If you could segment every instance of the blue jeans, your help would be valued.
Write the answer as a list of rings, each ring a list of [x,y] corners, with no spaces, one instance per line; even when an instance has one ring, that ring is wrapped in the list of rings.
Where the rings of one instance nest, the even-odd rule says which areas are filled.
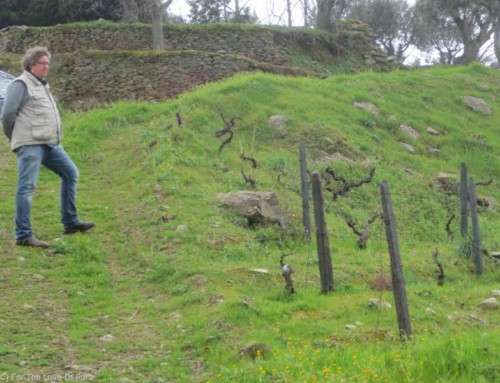
[[[64,226],[70,226],[79,222],[77,215],[75,202],[76,198],[76,187],[79,176],[78,169],[60,145],[31,145],[27,146],[23,146],[17,149],[18,173],[18,187],[15,200],[16,208],[16,241],[27,239],[33,236],[31,225],[31,209],[32,195],[35,191],[41,165],[56,173],[61,179],[60,200],[61,216],[61,220]]]

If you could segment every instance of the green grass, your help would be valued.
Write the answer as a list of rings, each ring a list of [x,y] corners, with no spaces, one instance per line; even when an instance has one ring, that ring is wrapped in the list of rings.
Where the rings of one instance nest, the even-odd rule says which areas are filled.
[[[27,378],[28,374],[67,374],[72,380],[166,382],[500,382],[500,341],[498,311],[481,310],[477,305],[500,286],[499,267],[485,257],[483,275],[476,278],[472,261],[465,256],[457,218],[451,223],[455,239],[449,240],[444,227],[451,213],[459,217],[458,196],[444,195],[437,187],[437,172],[458,174],[463,161],[476,181],[494,180],[490,186],[477,186],[478,194],[498,202],[479,211],[482,248],[498,252],[500,187],[499,71],[475,66],[335,76],[327,79],[293,78],[261,74],[240,75],[220,83],[208,85],[164,103],[121,103],[83,113],[64,112],[65,148],[80,168],[78,203],[81,219],[94,219],[98,226],[90,233],[63,237],[58,216],[58,179],[43,170],[33,205],[33,223],[37,236],[53,243],[48,251],[13,246],[13,198],[16,180],[15,157],[4,142],[0,148],[1,237],[0,376]],[[303,238],[298,151],[301,142],[306,146],[309,171],[324,171],[327,166],[353,182],[365,177],[375,167],[374,181],[350,191],[348,197],[334,198],[325,190],[325,207],[336,291],[321,296],[314,232],[311,244]],[[392,292],[370,290],[371,281],[391,274],[384,228],[380,219],[371,224],[367,249],[357,250],[356,237],[344,221],[350,217],[361,226],[380,205],[379,182],[388,179],[396,217],[413,333],[412,341],[400,342]],[[285,232],[275,227],[249,227],[242,218],[217,206],[215,194],[247,189],[240,170],[256,179],[257,190],[276,192],[288,223]],[[283,253],[294,269],[295,295],[286,295],[278,261]],[[221,114],[227,119],[237,117],[233,140],[216,156],[222,139],[213,135],[224,126]],[[460,101],[462,95],[481,97],[492,107],[491,117],[467,109]],[[267,126],[268,117],[279,113],[291,119],[283,138]],[[436,266],[431,256],[437,249],[447,277],[443,286],[436,285]],[[376,104],[381,112],[377,117],[352,105],[365,100]],[[416,141],[399,132],[399,124],[410,125],[421,134]],[[368,303],[371,298],[390,302],[392,309],[372,309]],[[252,154],[260,165],[254,170],[239,157]],[[253,342],[258,345],[248,356],[240,351]],[[406,152],[400,141],[415,145],[415,153]],[[440,155],[427,155],[428,147],[440,148]],[[175,115],[179,110],[184,122],[178,128]],[[269,274],[254,273],[257,268],[269,269]],[[441,133],[430,137],[427,126]],[[351,160],[330,159],[337,153]],[[188,231],[176,230],[184,224]]]

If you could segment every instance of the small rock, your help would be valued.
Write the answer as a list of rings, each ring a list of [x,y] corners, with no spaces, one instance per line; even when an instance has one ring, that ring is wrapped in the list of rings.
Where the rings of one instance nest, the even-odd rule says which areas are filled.
[[[385,301],[381,301],[378,299],[369,299],[369,301],[368,306],[371,307],[377,308],[388,309],[392,308],[391,304]]]
[[[434,316],[435,314],[436,316],[436,314],[435,310],[431,309],[432,308],[428,308],[425,310],[426,312],[427,313]]]
[[[350,324],[346,324],[345,327],[346,330],[356,330],[357,328],[357,326]]]
[[[153,192],[158,194],[159,193],[163,192],[162,191],[162,189],[160,185],[158,184],[157,184],[153,186]]]
[[[416,140],[420,137],[420,135],[418,131],[417,131],[413,128],[409,126],[403,124],[399,126],[400,131],[406,135]]]
[[[500,296],[500,290],[498,289],[494,289],[496,290],[491,290],[491,294],[493,297],[497,297]]]
[[[378,108],[373,104],[369,102],[354,102],[354,106],[360,109],[366,110],[367,111],[375,115],[379,115],[380,112]]]
[[[45,278],[44,276],[37,274],[33,274],[33,278],[37,280],[44,280]]]
[[[256,273],[263,274],[267,274],[269,273],[267,269],[252,269],[251,271]]]
[[[188,232],[188,228],[187,225],[179,225],[176,229],[175,231],[181,233],[183,233]]]
[[[468,317],[472,322],[475,322],[483,324],[486,323],[485,320],[479,317],[472,314],[469,314]]]
[[[436,136],[438,136],[440,133],[436,130],[431,127],[427,127],[426,131],[431,135]]]
[[[415,147],[412,145],[407,143],[401,142],[400,143],[408,152],[413,153],[415,152]]]
[[[286,126],[290,121],[289,117],[278,115],[279,114],[272,116],[266,121],[268,122],[270,127],[275,128]]]
[[[452,174],[441,172],[440,171],[436,178],[438,183],[438,187],[448,194],[455,194],[459,192],[458,178],[456,174]]]
[[[247,308],[250,307],[251,299],[249,297],[245,297],[241,299],[241,302],[243,306]]]
[[[265,357],[270,354],[272,350],[271,347],[263,343],[255,342],[251,342],[243,347],[239,350],[238,354],[243,357],[248,357],[254,360],[259,357]]]
[[[287,131],[286,129],[289,122],[289,118],[285,116],[279,115],[274,115],[270,117],[269,116],[268,123],[269,127],[273,129],[277,132],[277,137],[281,138],[285,137],[287,135]]]
[[[389,303],[384,301],[382,301],[380,305],[381,308],[386,309],[391,309],[392,307],[393,306]]]
[[[20,256],[16,259],[18,259],[18,261],[24,262],[25,260],[25,258],[21,256]]]
[[[114,340],[115,338],[114,336],[110,334],[106,334],[106,335],[100,337],[99,339],[102,341],[106,342],[110,342]]]
[[[429,155],[436,156],[440,154],[440,149],[434,148],[428,148],[427,151]]]
[[[441,172],[439,172],[436,177],[438,181],[438,182],[445,183],[449,182],[450,180],[454,181],[457,179],[457,175],[456,174]]]
[[[173,319],[179,320],[179,319],[183,318],[182,314],[174,312],[175,313],[171,313],[170,316]]]

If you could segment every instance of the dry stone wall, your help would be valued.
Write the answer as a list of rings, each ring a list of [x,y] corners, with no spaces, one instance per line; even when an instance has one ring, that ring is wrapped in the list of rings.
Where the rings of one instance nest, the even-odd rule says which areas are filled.
[[[98,23],[84,25],[74,24],[35,28],[22,26],[10,27],[0,31],[0,50],[8,52],[23,54],[27,48],[34,46],[46,46],[54,53],[73,52],[79,50],[145,50],[152,49],[152,41],[151,30],[142,25],[137,25],[117,24],[111,28],[109,25],[100,25]]]
[[[310,75],[311,73],[292,68],[272,65],[255,61],[242,56],[225,53],[188,51],[172,52],[126,52],[81,51],[76,54],[60,54],[58,58],[58,81],[51,83],[58,98],[68,107],[75,109],[87,109],[98,103],[116,100],[161,100],[175,97],[199,85],[229,77],[238,73],[258,70],[275,73],[291,75]]]
[[[251,27],[242,25],[213,25],[193,26],[184,25],[180,26],[164,26],[164,32],[165,50],[172,51],[192,50],[199,51],[240,54],[255,60],[280,65],[285,64],[289,55],[288,51],[292,46],[297,44],[317,48],[317,42],[327,37],[326,32],[323,38],[314,37],[302,32],[284,32],[255,26]],[[0,50],[19,54],[24,53],[27,47],[39,45],[46,46],[54,53],[74,52],[80,50],[130,51],[152,50],[151,26],[139,24],[110,24],[101,25],[97,23],[82,25],[62,25],[44,28],[13,27],[0,31]],[[332,45],[332,51],[335,41],[326,39],[322,45]]]
[[[361,63],[366,58],[366,52],[379,52],[373,45],[373,38],[356,24],[334,35],[326,32],[268,28],[257,26],[224,24],[220,25],[173,25],[164,27],[165,51],[157,52],[151,50],[152,39],[150,26],[141,24],[118,24],[105,22],[38,27],[10,27],[0,31],[0,50],[21,55],[28,47],[38,45],[47,46],[53,53],[50,79],[54,92],[60,101],[68,107],[84,108],[96,101],[100,102],[120,100],[161,100],[174,97],[201,84],[222,79],[238,73],[258,70],[275,73],[294,75],[318,75],[314,72],[293,68],[292,58],[300,55],[317,64],[330,66],[348,56],[356,56]]]

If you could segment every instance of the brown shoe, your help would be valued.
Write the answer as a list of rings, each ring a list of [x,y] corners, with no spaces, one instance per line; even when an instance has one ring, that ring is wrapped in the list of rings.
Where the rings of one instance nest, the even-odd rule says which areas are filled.
[[[83,222],[83,221],[75,224],[71,226],[66,226],[64,229],[64,234],[73,234],[79,232],[85,232],[93,228],[96,225],[92,222]]]
[[[47,242],[39,240],[33,237],[30,238],[22,240],[18,240],[16,241],[16,245],[23,246],[36,247],[45,248],[45,249],[50,247],[50,244]]]

